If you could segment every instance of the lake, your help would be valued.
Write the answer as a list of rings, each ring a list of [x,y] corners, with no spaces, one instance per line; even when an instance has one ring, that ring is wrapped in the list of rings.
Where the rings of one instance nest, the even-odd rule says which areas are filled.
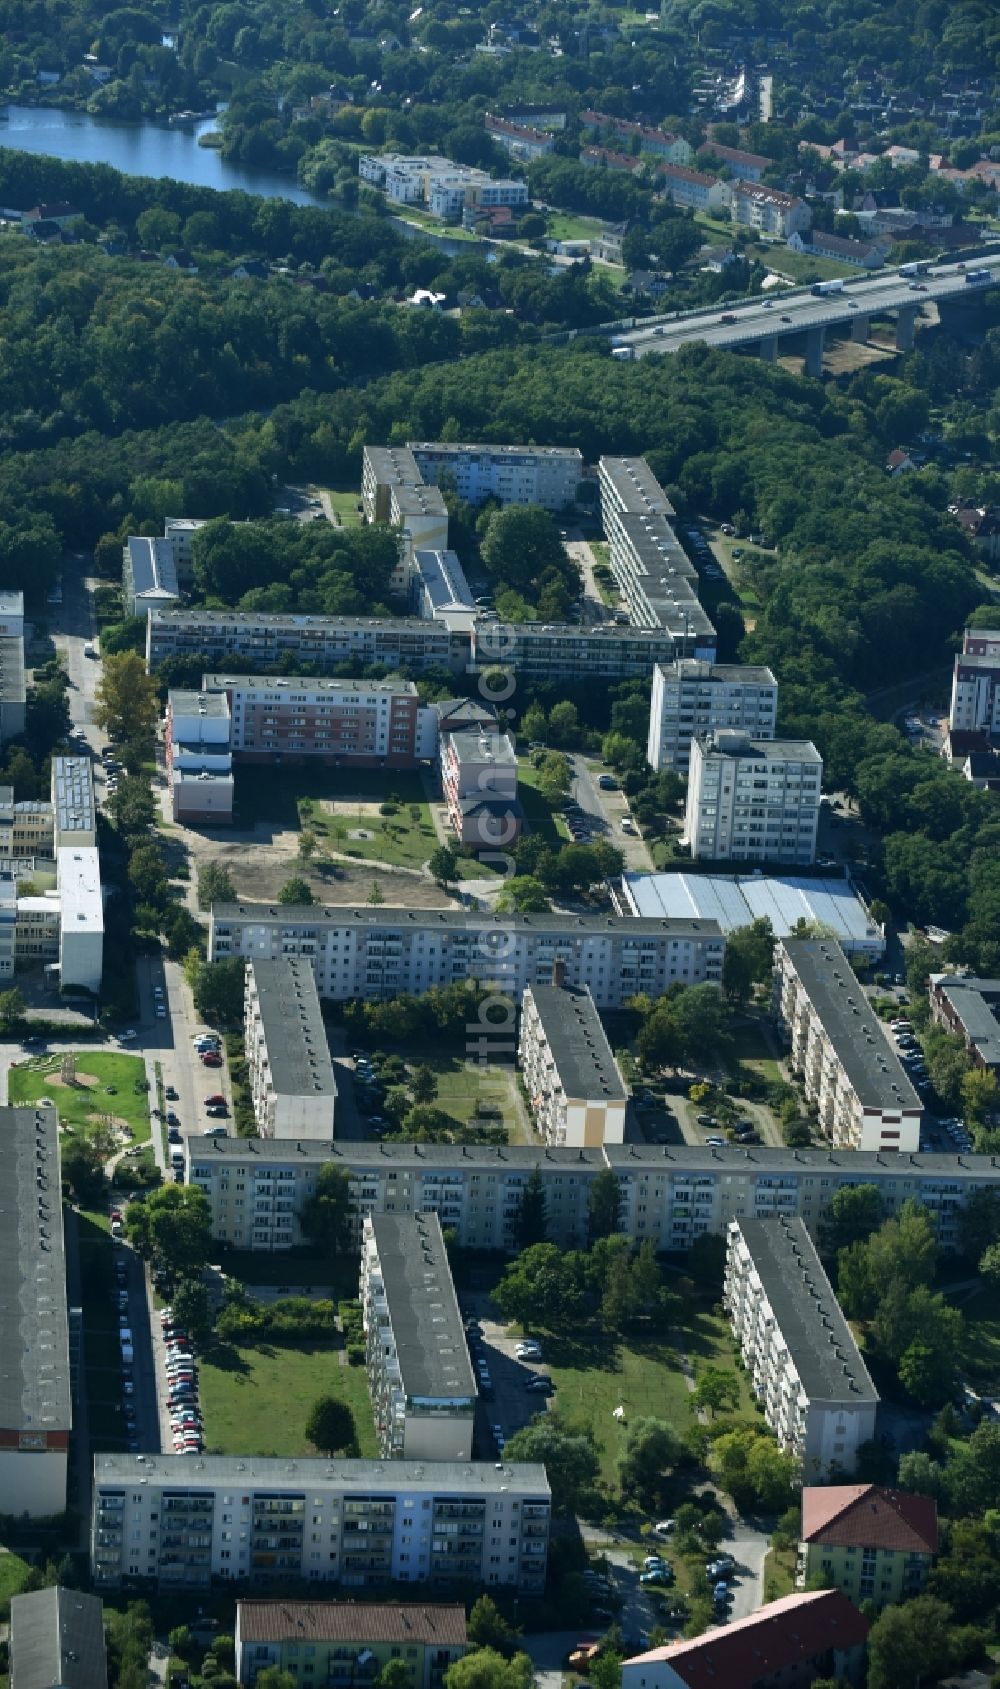
[[[216,190],[238,189],[265,197],[282,197],[301,205],[317,205],[330,208],[330,201],[300,186],[292,176],[224,161],[218,149],[199,146],[197,137],[215,126],[212,118],[182,128],[149,123],[125,124],[75,111],[11,105],[6,108],[7,122],[0,122],[0,145],[83,164],[103,163],[125,174],[172,179]],[[393,227],[410,238],[424,238],[451,254],[470,250],[471,243],[426,233],[392,216]]]

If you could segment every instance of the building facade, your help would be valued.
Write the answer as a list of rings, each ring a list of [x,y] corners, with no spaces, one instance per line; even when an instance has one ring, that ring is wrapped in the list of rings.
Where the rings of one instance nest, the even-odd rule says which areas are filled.
[[[555,513],[574,503],[583,474],[583,458],[578,448],[514,446],[481,443],[411,442],[409,448],[424,483],[452,486],[463,501],[477,505],[492,497],[502,504],[539,505]]]
[[[898,1603],[922,1591],[938,1549],[937,1507],[934,1499],[870,1484],[857,1485],[807,1486],[802,1490],[802,1535],[799,1543],[797,1580],[802,1586],[819,1579],[842,1592],[857,1604],[868,1601],[879,1607]]]
[[[1000,979],[979,978],[950,974],[931,975],[930,984],[930,1002],[933,1018],[955,1035],[961,1037],[974,1065],[1000,1077]]]
[[[97,1587],[118,1588],[128,1579],[149,1580],[162,1589],[205,1589],[226,1580],[273,1587],[276,1578],[287,1577],[349,1589],[379,1588],[390,1582],[446,1587],[470,1581],[484,1588],[510,1586],[524,1593],[541,1594],[545,1581],[551,1501],[548,1482],[542,1465],[204,1456],[97,1454],[94,1461],[90,1572]]]
[[[813,1244],[801,1219],[735,1220],[728,1227],[724,1301],[753,1392],[763,1408],[765,1419],[783,1449],[800,1461],[806,1478],[830,1477],[854,1472],[858,1448],[875,1436],[879,1398]]]
[[[45,1519],[65,1512],[68,1450],[72,1420],[68,1318],[57,1114],[53,1107],[8,1107],[0,1110],[5,1150],[5,1177],[0,1188],[0,1340],[5,1364],[0,1383],[0,1492],[7,1513]]]
[[[317,759],[332,766],[385,767],[412,767],[436,754],[436,718],[431,710],[422,708],[415,684],[399,679],[377,680],[321,680],[298,676],[228,676],[222,672],[203,676],[204,690],[226,694],[231,720],[231,748],[235,758],[246,763],[296,762]]]
[[[622,1676],[623,1689],[700,1689],[712,1683],[728,1689],[779,1689],[783,1684],[799,1689],[819,1678],[855,1683],[862,1677],[869,1624],[840,1591],[828,1590],[793,1594],[765,1605],[747,1617],[712,1628],[692,1640],[676,1641],[624,1661]]]
[[[267,1669],[285,1672],[303,1689],[322,1683],[332,1689],[350,1689],[373,1684],[391,1662],[400,1662],[407,1670],[407,1689],[442,1689],[445,1671],[464,1655],[468,1644],[464,1606],[358,1603],[351,1601],[311,1602],[288,1600],[240,1601],[236,1603],[235,1645],[237,1681],[247,1689],[253,1689],[260,1671]]]
[[[603,528],[609,544],[610,566],[634,627],[656,627],[668,631],[674,645],[668,658],[693,657],[713,662],[717,645],[715,629],[699,601],[697,572],[678,540],[671,522],[676,512],[644,459],[602,457],[598,465]]]
[[[821,794],[822,758],[811,741],[754,739],[742,732],[719,729],[693,737],[690,747],[689,779],[683,837],[694,859],[809,865],[815,860]]]
[[[968,629],[964,632],[962,652],[955,656],[949,717],[949,738],[959,750],[973,748],[966,736],[973,736],[977,745],[1000,744],[1000,630]]]
[[[320,997],[336,1000],[388,998],[472,978],[518,1002],[527,985],[551,982],[554,964],[562,962],[570,985],[588,985],[599,1008],[617,1007],[639,990],[659,996],[674,982],[689,984],[721,980],[724,940],[715,922],[624,919],[602,915],[491,915],[459,911],[242,904],[214,904],[211,917],[210,958],[300,955],[312,962]]]
[[[23,733],[26,721],[26,687],[24,653],[24,609],[22,591],[0,591],[0,744]]]
[[[453,635],[444,623],[411,618],[336,617],[195,609],[170,611],[158,609],[148,613],[146,656],[151,673],[170,656],[196,656],[208,668],[234,658],[251,665],[255,671],[281,667],[296,659],[324,670],[348,663],[418,671],[433,666],[464,672],[470,660],[469,632]]]
[[[527,987],[521,1001],[518,1059],[537,1129],[547,1145],[562,1147],[591,1147],[624,1142],[627,1090],[588,987],[571,987],[556,982]]]
[[[668,768],[687,773],[693,737],[720,729],[741,732],[755,740],[772,740],[775,735],[778,687],[771,669],[763,666],[718,664],[690,658],[656,666],[653,672],[647,757],[650,766],[658,772]]]
[[[471,1461],[477,1393],[468,1346],[437,1212],[429,1211],[409,1215],[369,1214],[363,1220],[360,1293],[366,1344],[366,1364],[380,1454],[387,1459]]]
[[[815,1107],[821,1131],[835,1147],[901,1153],[919,1150],[923,1105],[839,944],[834,940],[785,938],[775,948],[775,1007],[790,1040],[789,1066],[802,1081],[808,1101]]]
[[[297,956],[271,959],[259,958],[247,964],[244,1007],[244,1037],[254,1114],[258,1130],[263,1137],[333,1141],[337,1087],[313,972],[309,964]]]
[[[518,768],[516,752],[511,738],[494,724],[455,729],[441,734],[439,746],[439,774],[449,821],[460,844],[493,851],[508,849],[517,841],[524,816],[517,795]]]
[[[225,692],[203,689],[197,690],[172,690],[168,693],[164,729],[165,762],[171,797],[171,814],[174,821],[190,825],[198,823],[225,825],[232,821],[234,800],[229,702]]]
[[[191,1137],[186,1142],[186,1179],[206,1193],[214,1238],[234,1248],[274,1252],[305,1242],[297,1221],[303,1203],[316,1193],[318,1171],[330,1161],[349,1176],[353,1244],[359,1248],[365,1214],[437,1211],[443,1226],[455,1231],[462,1247],[513,1255],[518,1249],[517,1223],[525,1186],[536,1168],[544,1181],[550,1238],[564,1248],[585,1248],[588,1234],[588,1196],[593,1179],[610,1168],[616,1175],[621,1201],[621,1230],[639,1243],[649,1241],[658,1253],[681,1254],[706,1233],[723,1234],[732,1219],[800,1218],[815,1235],[838,1190],[862,1183],[875,1185],[886,1213],[896,1213],[910,1198],[929,1211],[943,1253],[960,1249],[963,1208],[980,1190],[1000,1190],[1000,1168],[990,1156],[939,1153],[887,1156],[874,1151],[606,1144],[600,1149],[561,1149],[531,1145],[496,1147],[361,1142]],[[510,1059],[514,1037],[501,1043],[487,1039],[484,1058]]]
[[[177,602],[180,596],[172,548],[166,539],[130,536],[123,549],[123,580],[122,589],[125,614],[131,617],[142,616],[152,607],[165,607]]]

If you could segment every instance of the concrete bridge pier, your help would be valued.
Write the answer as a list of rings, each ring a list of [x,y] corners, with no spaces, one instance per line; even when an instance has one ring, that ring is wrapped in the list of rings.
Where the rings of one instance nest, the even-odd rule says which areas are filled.
[[[913,349],[915,338],[915,322],[918,310],[918,306],[908,306],[898,309],[895,343],[897,350],[908,351]]]
[[[778,356],[778,347],[779,343],[778,336],[771,336],[761,340],[760,345],[760,356],[762,360],[771,363],[776,363]]]
[[[870,332],[870,317],[866,315],[853,317],[851,324],[851,341],[857,343],[867,343]]]
[[[805,374],[817,379],[822,378],[823,368],[823,359],[825,343],[825,330],[823,326],[818,326],[807,329],[806,340]]]

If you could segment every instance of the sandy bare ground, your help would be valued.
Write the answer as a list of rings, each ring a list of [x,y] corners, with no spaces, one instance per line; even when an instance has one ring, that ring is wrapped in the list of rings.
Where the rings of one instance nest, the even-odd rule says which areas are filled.
[[[184,834],[191,853],[192,884],[196,883],[197,868],[213,861],[228,870],[239,896],[249,901],[275,901],[283,885],[293,876],[305,880],[319,904],[358,905],[367,901],[373,881],[377,881],[385,904],[417,908],[449,908],[457,904],[427,876],[414,871],[403,871],[372,862],[336,862],[334,870],[322,870],[298,857],[298,833],[286,832],[259,840],[245,834],[231,841],[203,837],[191,830]]]
[[[376,817],[380,814],[381,800],[371,800],[346,796],[340,796],[336,798],[325,798],[320,800],[319,807],[324,813],[345,819],[368,817]]]

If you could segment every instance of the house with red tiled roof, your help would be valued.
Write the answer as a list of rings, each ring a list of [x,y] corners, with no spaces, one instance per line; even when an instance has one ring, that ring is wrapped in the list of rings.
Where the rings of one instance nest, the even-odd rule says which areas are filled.
[[[778,1689],[778,1685],[808,1685],[818,1678],[837,1677],[855,1681],[862,1665],[869,1624],[849,1600],[837,1590],[822,1590],[790,1595],[763,1607],[751,1615],[698,1636],[653,1649],[623,1662],[622,1689]]]
[[[798,1577],[803,1584],[821,1580],[856,1602],[870,1601],[879,1606],[895,1603],[921,1590],[938,1548],[937,1510],[934,1499],[870,1485],[807,1486],[802,1493],[802,1535],[799,1547]]]

